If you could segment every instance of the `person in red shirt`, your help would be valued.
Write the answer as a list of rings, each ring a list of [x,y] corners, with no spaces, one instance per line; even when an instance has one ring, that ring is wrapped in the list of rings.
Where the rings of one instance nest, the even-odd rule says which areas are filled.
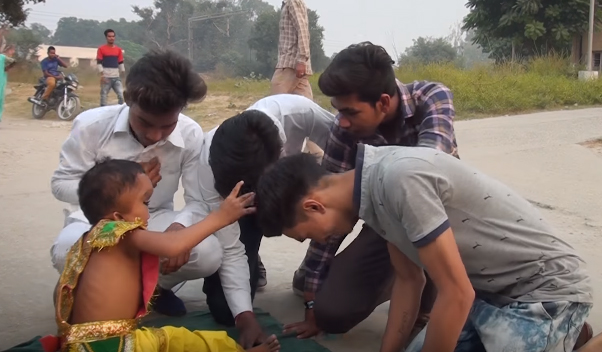
[[[120,105],[124,103],[123,94],[123,87],[120,76],[125,70],[123,54],[123,50],[114,44],[115,40],[115,32],[111,29],[107,29],[104,33],[107,42],[108,43],[99,47],[97,53],[97,64],[101,77],[100,81],[101,85],[100,102],[100,106],[104,106],[107,105],[107,96],[111,88],[116,94]]]

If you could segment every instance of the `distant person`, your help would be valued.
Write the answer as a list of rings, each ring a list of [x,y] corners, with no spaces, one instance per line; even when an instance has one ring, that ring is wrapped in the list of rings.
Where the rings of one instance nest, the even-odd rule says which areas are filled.
[[[253,104],[245,111],[224,121],[221,125],[206,133],[203,151],[201,155],[201,189],[204,199],[212,209],[217,209],[228,192],[227,188],[241,180],[245,182],[243,192],[253,192],[257,181],[264,170],[282,155],[290,155],[302,152],[303,143],[307,139],[319,146],[323,147],[328,139],[330,129],[334,121],[334,115],[309,99],[299,95],[279,94],[266,97]],[[258,252],[263,234],[252,214],[239,219],[238,226],[222,230],[232,232],[232,237],[239,236],[244,245],[249,265],[252,296],[257,289],[267,285],[266,272],[261,263]],[[211,289],[211,284],[221,290],[218,276],[205,279],[205,289]]]
[[[0,70],[0,123],[2,120],[2,116],[4,108],[5,98],[5,94],[7,83],[7,72],[15,65],[15,61],[12,57],[15,52],[15,47],[12,45],[7,45],[4,49],[4,53],[0,55],[0,68],[4,68]]]
[[[310,37],[307,10],[304,0],[285,0],[282,4],[280,23],[279,28],[280,28],[278,49],[278,59],[275,71],[271,81],[271,94],[278,94],[285,93],[302,95],[310,99],[313,99],[312,89],[307,77],[312,74],[310,47]]]
[[[379,352],[456,351],[528,351],[549,352],[572,351],[593,304],[593,292],[584,261],[569,244],[557,237],[554,229],[543,217],[535,206],[507,186],[448,154],[429,147],[384,146],[380,147],[359,144],[355,153],[355,169],[342,173],[330,174],[310,156],[300,154],[281,159],[259,179],[256,192],[257,218],[267,237],[285,235],[301,242],[308,239],[326,244],[334,234],[351,232],[358,219],[362,219],[386,244],[380,249],[388,257],[393,270],[389,315]],[[431,277],[438,291],[428,326],[405,348],[410,340],[426,281],[424,271]]]
[[[56,85],[57,80],[61,80],[62,78],[61,72],[59,71],[59,67],[67,68],[68,66],[56,53],[55,47],[49,46],[47,50],[48,56],[42,60],[41,65],[42,70],[44,75],[46,86],[45,90],[42,96],[43,103],[47,103],[48,99],[50,96]]]
[[[116,94],[120,105],[124,103],[123,90],[123,86],[121,81],[120,74],[125,72],[123,50],[114,44],[116,35],[112,29],[107,29],[104,33],[106,40],[106,44],[99,47],[97,51],[97,65],[100,72],[101,79],[100,106],[105,106],[107,103],[107,97],[110,90],[112,89]]]

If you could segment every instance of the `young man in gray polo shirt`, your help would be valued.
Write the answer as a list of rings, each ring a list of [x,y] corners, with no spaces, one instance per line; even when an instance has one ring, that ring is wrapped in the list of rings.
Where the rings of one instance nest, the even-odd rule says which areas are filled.
[[[281,233],[300,241],[308,238],[324,243],[333,234],[350,232],[359,217],[387,241],[391,261],[396,273],[387,325],[380,352],[398,351],[405,345],[416,317],[424,281],[424,268],[439,291],[427,326],[408,347],[406,351],[571,351],[592,306],[592,291],[583,261],[568,244],[553,235],[553,230],[532,205],[513,190],[446,153],[430,148],[389,146],[379,147],[359,145],[355,169],[341,174],[328,174],[310,155],[295,155],[281,159],[260,179],[257,189],[258,219],[267,236]]]

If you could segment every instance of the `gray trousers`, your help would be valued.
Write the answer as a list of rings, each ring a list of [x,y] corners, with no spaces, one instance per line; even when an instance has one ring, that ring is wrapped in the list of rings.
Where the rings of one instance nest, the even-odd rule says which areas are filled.
[[[373,312],[376,307],[390,299],[392,286],[394,281],[394,270],[390,262],[387,246],[387,242],[365,224],[360,233],[354,241],[333,259],[327,278],[316,295],[314,307],[314,311],[317,324],[320,329],[328,333],[337,334],[345,333],[367,318]],[[419,332],[426,322],[436,296],[436,291],[432,281],[427,277],[427,283],[422,296],[419,316],[415,333]]]
[[[105,79],[108,82],[101,82],[100,101],[100,106],[107,106],[107,96],[111,89],[116,93],[118,100],[118,104],[124,104],[123,89],[123,85],[119,77],[110,77]]]

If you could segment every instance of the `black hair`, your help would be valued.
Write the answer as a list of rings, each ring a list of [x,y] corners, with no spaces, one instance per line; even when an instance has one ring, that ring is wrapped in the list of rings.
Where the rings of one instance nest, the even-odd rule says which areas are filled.
[[[248,110],[226,120],[219,126],[214,135],[210,146],[209,163],[215,179],[215,188],[222,197],[227,197],[238,182],[242,180],[244,184],[240,194],[254,191],[260,176],[267,167],[277,161],[282,152],[283,144],[279,134],[279,130],[272,119],[263,112],[256,110]]]
[[[337,54],[319,78],[318,83],[319,88],[326,96],[333,97],[351,95],[355,94],[360,101],[367,102],[374,105],[380,98],[382,94],[395,95],[397,91],[396,79],[393,66],[394,62],[382,46],[375,45],[370,42],[364,42],[347,47]]]
[[[114,33],[115,35],[115,31],[111,29],[106,29],[104,32],[105,39],[107,37],[109,33]]]
[[[126,78],[125,97],[129,105],[136,104],[144,111],[155,113],[167,113],[177,109],[182,109],[190,102],[202,100],[207,92],[207,87],[204,81],[197,72],[195,72],[190,61],[186,58],[175,52],[167,50],[153,50],[143,55],[131,68]]]
[[[303,197],[307,195],[310,190],[316,186],[323,177],[329,175],[328,171],[319,164],[316,156],[306,153],[301,153],[285,157],[279,160],[264,173],[259,180],[256,191],[257,219],[266,237],[280,236],[284,229],[293,227],[304,218],[298,216],[299,203]]]
[[[52,50],[56,50],[54,46],[49,46],[47,50],[47,54],[48,53]]]
[[[98,162],[89,170],[85,173],[79,183],[78,192],[79,204],[85,216],[91,224],[95,224],[109,214],[115,210],[120,195],[125,191],[132,188],[136,184],[138,175],[146,173],[140,164],[132,161],[106,158]]]

